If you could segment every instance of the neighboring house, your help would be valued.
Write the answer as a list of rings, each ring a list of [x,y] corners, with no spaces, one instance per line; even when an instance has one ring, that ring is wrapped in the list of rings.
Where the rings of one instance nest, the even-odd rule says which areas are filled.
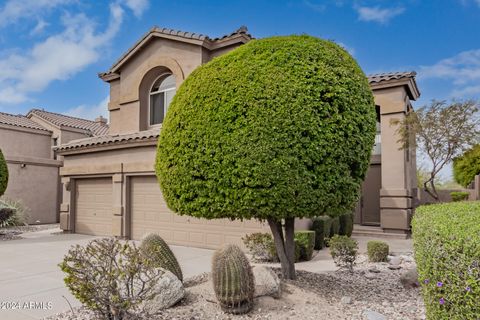
[[[63,164],[53,151],[53,147],[61,143],[67,143],[72,140],[106,134],[109,130],[105,119],[100,117],[97,121],[93,121],[71,117],[38,109],[33,109],[26,116],[0,113],[0,146],[6,159],[9,171],[9,183],[4,197],[22,202],[30,211],[29,224],[44,223],[54,223],[59,221],[59,209],[62,189],[60,185],[59,169]]]
[[[100,78],[110,84],[110,129],[107,135],[72,141],[58,146],[57,151],[64,159],[64,167],[60,170],[64,189],[60,217],[62,230],[95,235],[111,235],[139,240],[147,232],[159,232],[169,243],[201,247],[215,248],[227,242],[238,243],[244,234],[264,230],[265,226],[255,221],[204,220],[173,214],[168,208],[162,197],[154,171],[156,146],[162,122],[171,100],[179,86],[196,67],[251,40],[245,27],[229,35],[214,39],[198,34],[167,29],[153,28],[120,58],[107,72],[99,74]],[[415,73],[392,73],[370,76],[369,80],[374,92],[378,119],[378,135],[370,169],[363,187],[362,201],[357,211],[356,222],[368,225],[380,225],[387,232],[407,233],[413,208],[416,181],[415,166],[415,150],[400,150],[395,131],[389,124],[392,118],[402,118],[411,107],[411,100],[418,99],[419,93],[415,81]]]

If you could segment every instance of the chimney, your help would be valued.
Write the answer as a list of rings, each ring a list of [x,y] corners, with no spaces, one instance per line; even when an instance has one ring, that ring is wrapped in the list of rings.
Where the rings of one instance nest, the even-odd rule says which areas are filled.
[[[95,119],[95,122],[105,125],[107,124],[107,119],[100,115],[100,116]]]

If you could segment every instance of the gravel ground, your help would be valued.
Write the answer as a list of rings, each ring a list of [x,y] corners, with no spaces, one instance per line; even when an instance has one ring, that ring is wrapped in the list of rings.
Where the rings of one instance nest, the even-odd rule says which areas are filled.
[[[404,320],[425,319],[423,303],[418,289],[404,289],[398,279],[404,271],[415,267],[411,255],[400,255],[401,263],[397,266],[392,267],[389,263],[368,263],[365,256],[360,256],[354,273],[340,270],[335,272],[319,274],[302,271],[297,271],[298,279],[294,281],[283,281],[283,294],[281,299],[274,299],[270,297],[262,297],[255,299],[255,307],[249,314],[241,316],[228,315],[222,312],[216,302],[211,283],[205,274],[186,280],[187,296],[175,307],[167,310],[155,317],[147,317],[152,320],[169,319],[184,320],[219,319],[273,319],[300,319],[304,320],[317,319],[340,320],[340,319],[377,320],[387,319]],[[94,319],[93,315],[82,307],[75,310],[56,315],[46,319],[55,320]],[[399,268],[394,271],[389,268]]]
[[[0,241],[6,241],[13,240],[22,239],[21,234],[24,233],[33,232],[51,229],[55,229],[59,227],[59,224],[46,224],[42,225],[37,225],[17,226],[5,228],[0,228]]]

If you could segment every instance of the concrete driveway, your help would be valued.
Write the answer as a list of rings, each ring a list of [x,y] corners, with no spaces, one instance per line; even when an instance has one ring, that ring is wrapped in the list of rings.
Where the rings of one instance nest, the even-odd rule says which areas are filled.
[[[81,305],[69,292],[63,282],[63,274],[57,265],[71,246],[75,244],[85,244],[96,237],[76,234],[51,234],[60,231],[59,229],[51,229],[38,232],[26,233],[22,235],[25,239],[0,242],[0,319],[16,320],[31,319],[40,319],[69,309],[68,301],[73,307]],[[171,247],[178,259],[185,277],[193,276],[210,270],[212,250],[174,246]]]

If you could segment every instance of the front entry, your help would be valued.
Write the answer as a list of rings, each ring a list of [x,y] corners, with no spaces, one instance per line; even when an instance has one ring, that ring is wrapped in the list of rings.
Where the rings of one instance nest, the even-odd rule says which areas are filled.
[[[361,198],[356,210],[355,222],[364,225],[369,225],[376,226],[380,225],[380,200],[381,178],[381,164],[371,164],[364,181],[362,185]]]

